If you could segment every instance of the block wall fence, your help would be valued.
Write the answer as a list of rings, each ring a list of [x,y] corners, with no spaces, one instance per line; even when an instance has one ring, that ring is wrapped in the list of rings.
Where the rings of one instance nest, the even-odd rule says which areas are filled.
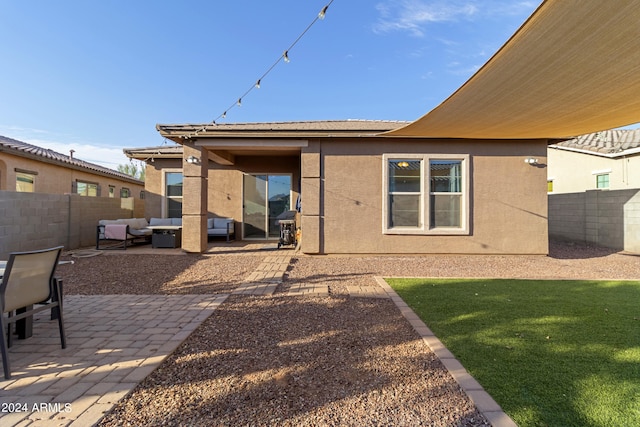
[[[23,193],[11,191],[0,191],[0,259],[7,259],[10,252],[35,250],[61,245],[67,250],[96,246],[96,227],[99,220],[125,218],[144,217],[144,200],[128,198],[85,197],[74,194],[65,194]]]
[[[640,189],[631,189],[627,190],[592,190],[580,193],[550,194],[548,207],[549,238],[554,239],[559,239],[598,245],[624,251],[640,254]]]

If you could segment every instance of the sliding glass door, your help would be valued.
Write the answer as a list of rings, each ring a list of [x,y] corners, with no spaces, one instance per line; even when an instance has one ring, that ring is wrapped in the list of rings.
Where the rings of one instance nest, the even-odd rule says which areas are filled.
[[[266,239],[279,237],[279,226],[277,217],[283,213],[291,209],[291,175],[255,175],[245,174],[243,184],[243,239]]]

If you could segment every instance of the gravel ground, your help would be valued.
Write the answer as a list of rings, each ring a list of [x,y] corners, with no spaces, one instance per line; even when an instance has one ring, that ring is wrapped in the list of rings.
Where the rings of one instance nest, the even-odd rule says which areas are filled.
[[[399,256],[393,257],[295,256],[282,284],[273,297],[231,296],[154,372],[108,414],[100,425],[105,426],[173,425],[177,426],[244,425],[322,426],[327,425],[483,426],[489,423],[479,414],[442,365],[422,342],[389,300],[347,297],[346,285],[376,286],[372,276],[491,277],[614,279],[637,279],[640,258],[593,247],[552,243],[549,256]],[[76,259],[74,265],[59,266],[66,294],[228,293],[240,284],[268,253],[245,255],[121,255]],[[285,293],[290,285],[302,281],[329,284],[330,297],[288,297]]]
[[[78,258],[67,255],[61,258],[74,261],[74,265],[62,265],[57,268],[57,275],[63,279],[64,293],[86,295],[132,294],[140,295],[159,294],[210,294],[229,293],[240,285],[243,281],[262,261],[265,255],[204,255],[192,254],[170,255],[130,254],[119,253],[83,258]]]

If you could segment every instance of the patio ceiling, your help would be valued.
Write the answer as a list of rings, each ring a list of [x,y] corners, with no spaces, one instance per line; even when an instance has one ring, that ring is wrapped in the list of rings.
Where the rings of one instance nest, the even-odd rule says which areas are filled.
[[[637,0],[546,0],[501,49],[469,80],[439,106],[413,123],[385,134],[394,137],[415,137],[493,139],[542,139],[565,138],[618,127],[640,122],[640,8]]]

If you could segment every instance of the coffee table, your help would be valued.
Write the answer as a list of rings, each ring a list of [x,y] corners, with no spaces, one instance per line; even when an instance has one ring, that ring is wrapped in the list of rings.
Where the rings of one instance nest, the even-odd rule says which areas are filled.
[[[181,247],[181,226],[172,226],[169,225],[165,226],[149,226],[148,228],[152,230],[152,248],[176,248]]]

